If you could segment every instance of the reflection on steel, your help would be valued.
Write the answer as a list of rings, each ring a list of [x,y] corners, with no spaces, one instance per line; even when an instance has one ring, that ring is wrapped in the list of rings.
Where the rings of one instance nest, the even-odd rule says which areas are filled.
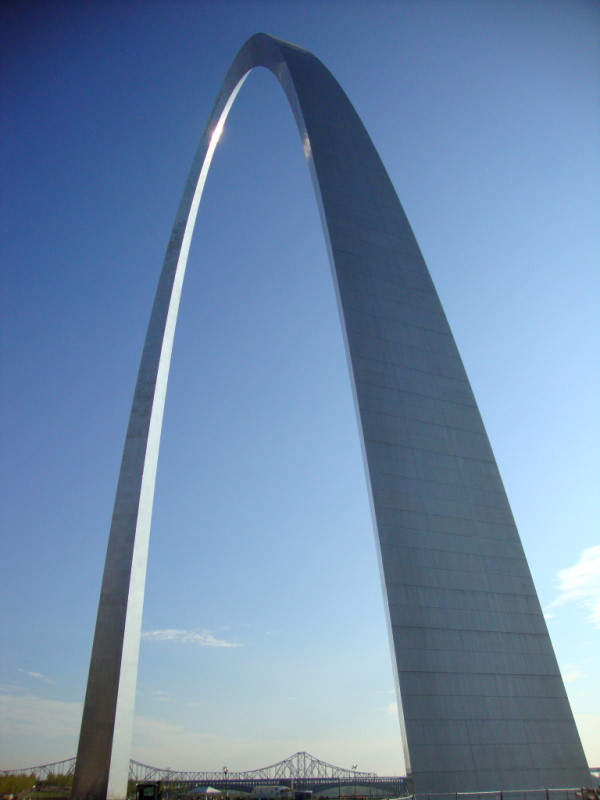
[[[453,337],[421,254],[388,175],[360,119],[334,78],[312,54],[288,43],[258,33],[243,46],[226,77],[193,163],[171,236],[151,316],[132,407],[113,514],[81,730],[73,792],[75,800],[123,799],[128,771],[147,554],[158,451],[172,346],[181,289],[193,228],[209,165],[230,107],[247,73],[256,66],[268,67],[280,81],[294,113],[313,180],[332,267],[357,410],[387,606],[407,767],[417,792],[449,792],[584,785],[590,777],[530,573],[487,437]]]

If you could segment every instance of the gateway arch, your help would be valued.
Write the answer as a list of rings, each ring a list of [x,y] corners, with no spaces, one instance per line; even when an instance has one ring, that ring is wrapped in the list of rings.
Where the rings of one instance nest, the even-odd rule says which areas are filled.
[[[268,68],[281,83],[295,116],[320,210],[334,280],[358,418],[387,610],[406,764],[416,792],[451,792],[589,785],[590,776],[532,579],[487,436],[452,334],[418,246],[389,177],[359,117],[336,80],[317,58],[302,48],[260,33],[244,45],[226,76],[191,167],[168,246],[152,310],[133,401],[118,484],[100,598],[72,794],[75,800],[121,799],[126,796],[146,566],[159,442],[174,333],[187,258],[205,178],[227,114],[248,72],[259,65]]]

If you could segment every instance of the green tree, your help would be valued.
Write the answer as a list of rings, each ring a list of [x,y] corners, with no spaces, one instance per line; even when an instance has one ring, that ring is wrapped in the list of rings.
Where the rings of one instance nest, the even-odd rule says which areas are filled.
[[[17,794],[24,791],[32,789],[37,780],[35,774],[31,773],[30,775],[25,775],[21,774],[15,775],[0,775],[0,794]]]
[[[64,774],[48,773],[45,783],[50,786],[65,787],[71,787],[73,782],[73,774]]]

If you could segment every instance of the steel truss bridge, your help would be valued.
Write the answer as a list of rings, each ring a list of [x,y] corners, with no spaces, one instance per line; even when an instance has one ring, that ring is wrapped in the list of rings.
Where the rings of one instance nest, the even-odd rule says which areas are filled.
[[[332,765],[304,752],[299,752],[286,759],[265,767],[248,771],[237,771],[225,769],[218,771],[179,771],[168,768],[159,768],[130,760],[129,778],[137,782],[162,781],[166,788],[178,794],[189,790],[199,785],[208,786],[230,793],[243,792],[251,793],[254,787],[268,785],[287,785],[299,790],[309,790],[315,793],[326,793],[335,797],[361,796],[373,799],[407,794],[407,779],[403,777],[382,777],[370,772],[364,772]],[[76,758],[72,758],[35,767],[2,771],[0,775],[35,774],[38,780],[45,780],[51,774],[71,775],[74,771]]]
[[[299,752],[289,758],[264,768],[243,772],[229,771],[175,771],[168,768],[157,768],[130,759],[129,778],[137,782],[161,780],[171,795],[181,794],[199,785],[222,789],[224,793],[251,792],[256,785],[288,785],[300,790],[311,790],[317,794],[325,794],[334,799],[378,800],[382,798],[397,797],[408,794],[408,782],[406,777],[382,777],[375,774],[335,766],[322,761],[305,752]],[[572,789],[542,789],[521,792],[511,791],[506,792],[460,793],[451,796],[456,800],[599,800],[598,792]],[[35,775],[38,781],[46,780],[51,775],[70,775],[74,773],[76,758],[63,760],[34,767],[11,770],[0,770],[0,775]],[[448,800],[448,795],[420,795],[418,800]],[[589,768],[594,778],[600,779],[600,768]],[[412,795],[409,800],[417,800],[416,796]]]

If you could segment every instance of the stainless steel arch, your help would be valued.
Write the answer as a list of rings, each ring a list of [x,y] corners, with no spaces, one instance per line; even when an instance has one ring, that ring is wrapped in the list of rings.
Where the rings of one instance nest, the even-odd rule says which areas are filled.
[[[590,777],[522,548],[474,399],[435,289],[391,182],[360,119],[341,88],[321,62],[305,50],[260,33],[244,44],[224,81],[191,168],[170,239],[150,319],[131,412],[117,490],[100,599],[72,795],[76,799],[124,798],[129,758],[148,544],[161,426],[179,299],[194,225],[205,180],[224,121],[247,73],[257,65],[270,69],[282,85],[294,113],[313,180],[333,272],[357,408],[387,604],[407,765],[417,791],[465,791],[583,784]]]

